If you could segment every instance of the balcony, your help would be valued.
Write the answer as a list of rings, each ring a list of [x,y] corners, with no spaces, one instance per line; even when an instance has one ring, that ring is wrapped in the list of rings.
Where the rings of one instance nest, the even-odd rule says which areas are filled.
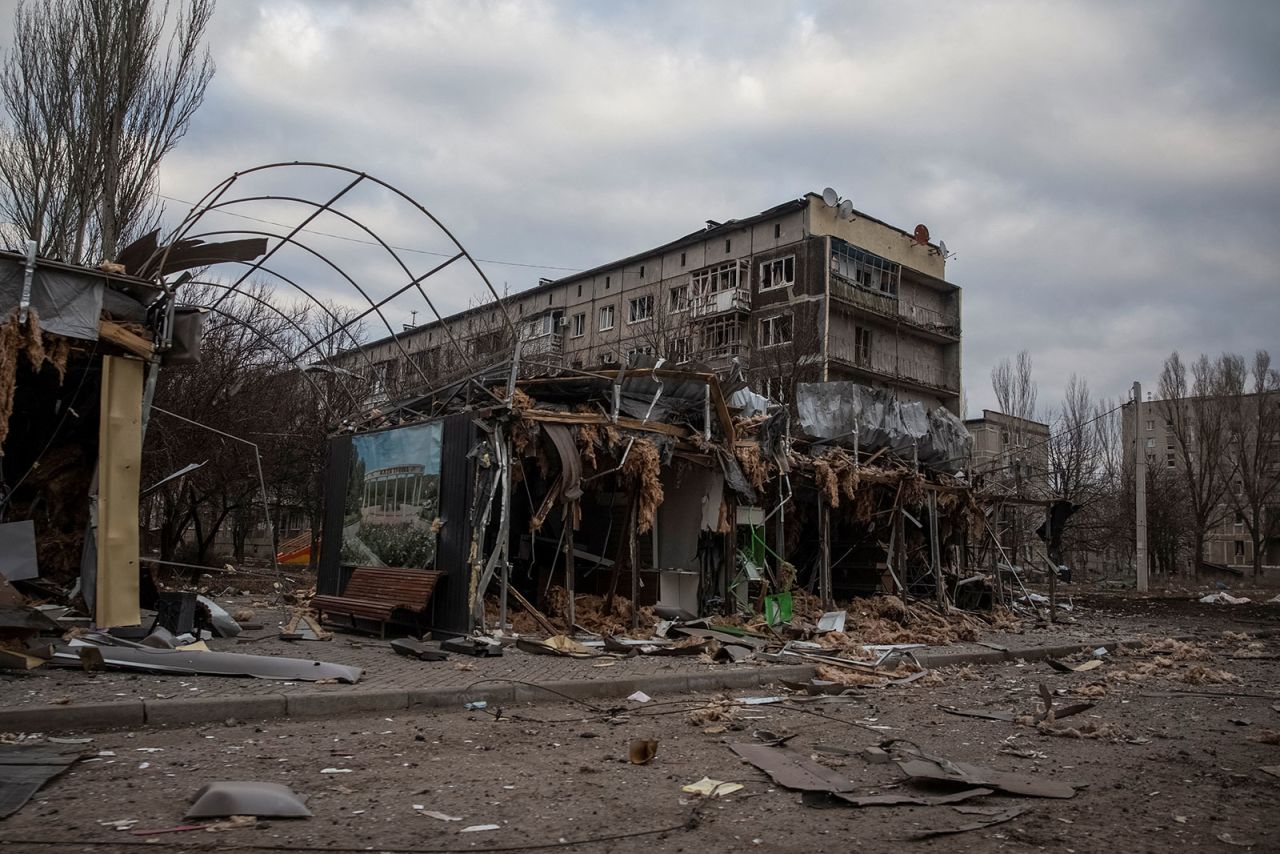
[[[836,300],[866,310],[890,320],[904,324],[933,336],[954,340],[960,338],[960,326],[958,314],[951,312],[945,312],[900,301],[897,297],[860,287],[833,273],[830,282],[831,295]]]
[[[692,318],[696,319],[736,312],[741,313],[749,313],[751,309],[750,291],[744,288],[735,288],[712,293],[698,294],[690,298],[689,310]]]
[[[837,340],[834,336],[829,344],[829,355],[830,359],[893,384],[908,385],[933,392],[941,391],[947,394],[958,394],[960,389],[960,378],[959,371],[946,368],[940,360],[914,359],[898,355],[891,350],[876,348],[858,348],[850,340]]]

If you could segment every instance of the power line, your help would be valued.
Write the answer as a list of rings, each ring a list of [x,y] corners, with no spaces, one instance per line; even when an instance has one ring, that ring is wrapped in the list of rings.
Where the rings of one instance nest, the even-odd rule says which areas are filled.
[[[491,259],[475,258],[477,262],[482,263],[543,270],[555,270],[569,272],[580,272],[582,268],[576,268],[553,265],[547,265]],[[293,228],[286,224],[222,208],[216,208],[211,211],[281,228]],[[382,246],[375,241],[304,228],[302,232],[370,246]],[[392,250],[439,257],[451,257],[457,254],[391,245]],[[196,203],[160,193],[154,193],[157,197],[194,208]]]

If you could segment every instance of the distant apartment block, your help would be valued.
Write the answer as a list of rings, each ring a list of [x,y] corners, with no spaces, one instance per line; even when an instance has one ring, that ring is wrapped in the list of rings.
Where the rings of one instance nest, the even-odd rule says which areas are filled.
[[[1025,486],[1047,489],[1050,427],[1046,423],[1020,418],[996,411],[984,409],[981,418],[966,419],[964,423],[973,439],[972,476],[988,482],[1016,487],[1020,478]]]
[[[1243,515],[1235,509],[1243,489],[1241,478],[1233,469],[1233,461],[1229,456],[1224,462],[1223,474],[1224,492],[1218,511],[1219,521],[1208,533],[1201,558],[1204,562],[1240,568],[1252,566],[1254,554],[1253,545]],[[1127,455],[1137,451],[1143,454],[1149,467],[1181,473],[1183,463],[1172,421],[1168,418],[1163,400],[1148,400],[1142,405],[1142,424],[1135,424],[1133,402],[1126,403],[1123,408],[1123,440]],[[1266,510],[1271,535],[1263,540],[1261,564],[1270,567],[1280,565],[1280,495]],[[1280,396],[1272,395],[1273,399],[1263,405],[1280,406]]]
[[[961,364],[961,290],[945,280],[945,256],[936,244],[858,212],[848,217],[813,193],[744,219],[716,222],[664,245],[557,280],[547,281],[503,299],[503,305],[518,327],[522,362],[532,370],[617,368],[641,353],[661,357],[674,365],[701,363],[723,373],[739,367],[758,390],[788,401],[795,382],[840,379],[891,389],[898,398],[959,411]],[[373,398],[405,399],[455,375],[463,363],[478,365],[510,356],[514,340],[496,304],[486,304],[340,354],[337,364],[366,375]]]

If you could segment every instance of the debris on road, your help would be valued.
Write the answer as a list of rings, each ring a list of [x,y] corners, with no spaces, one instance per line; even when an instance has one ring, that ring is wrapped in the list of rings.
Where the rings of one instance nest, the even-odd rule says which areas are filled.
[[[967,824],[952,828],[933,829],[914,835],[911,839],[922,840],[942,836],[967,832],[984,829],[999,824],[1007,822],[1028,811],[1024,808],[1008,808],[982,819],[976,820]]]
[[[693,783],[681,787],[681,791],[691,794],[699,795],[706,798],[721,797],[744,789],[742,784],[717,780],[707,777]]]
[[[633,739],[629,746],[629,760],[632,765],[648,765],[656,755],[659,741],[652,739]]]
[[[206,784],[196,793],[191,807],[183,818],[215,818],[235,816],[247,816],[281,818],[294,818],[309,817],[313,814],[293,790],[281,784],[256,781],[223,781]]]
[[[741,758],[768,774],[778,785],[802,791],[818,791],[831,793],[852,791],[855,787],[852,781],[786,747],[747,743],[732,743],[728,747]]]
[[[16,812],[38,791],[48,782],[66,770],[82,756],[79,752],[64,752],[62,748],[45,745],[22,745],[0,744],[0,819],[4,819]]]
[[[421,641],[410,638],[391,640],[390,645],[394,652],[400,655],[415,658],[424,661],[442,661],[448,659],[448,654],[437,646],[431,646]]]

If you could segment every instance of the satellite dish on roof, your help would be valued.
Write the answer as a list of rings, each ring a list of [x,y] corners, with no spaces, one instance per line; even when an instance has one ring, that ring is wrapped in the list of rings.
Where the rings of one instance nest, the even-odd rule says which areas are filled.
[[[839,196],[835,190],[831,187],[827,187],[823,190],[822,197],[826,205],[830,207],[836,207],[840,201]]]
[[[839,215],[844,218],[849,220],[853,220],[853,205],[851,201],[846,199],[839,203],[838,211]]]
[[[928,244],[930,237],[929,228],[922,223],[916,226],[913,233],[913,237],[916,243],[923,246]]]
[[[945,242],[940,240],[938,245],[940,253],[944,259],[948,258],[950,254],[947,249]]]

